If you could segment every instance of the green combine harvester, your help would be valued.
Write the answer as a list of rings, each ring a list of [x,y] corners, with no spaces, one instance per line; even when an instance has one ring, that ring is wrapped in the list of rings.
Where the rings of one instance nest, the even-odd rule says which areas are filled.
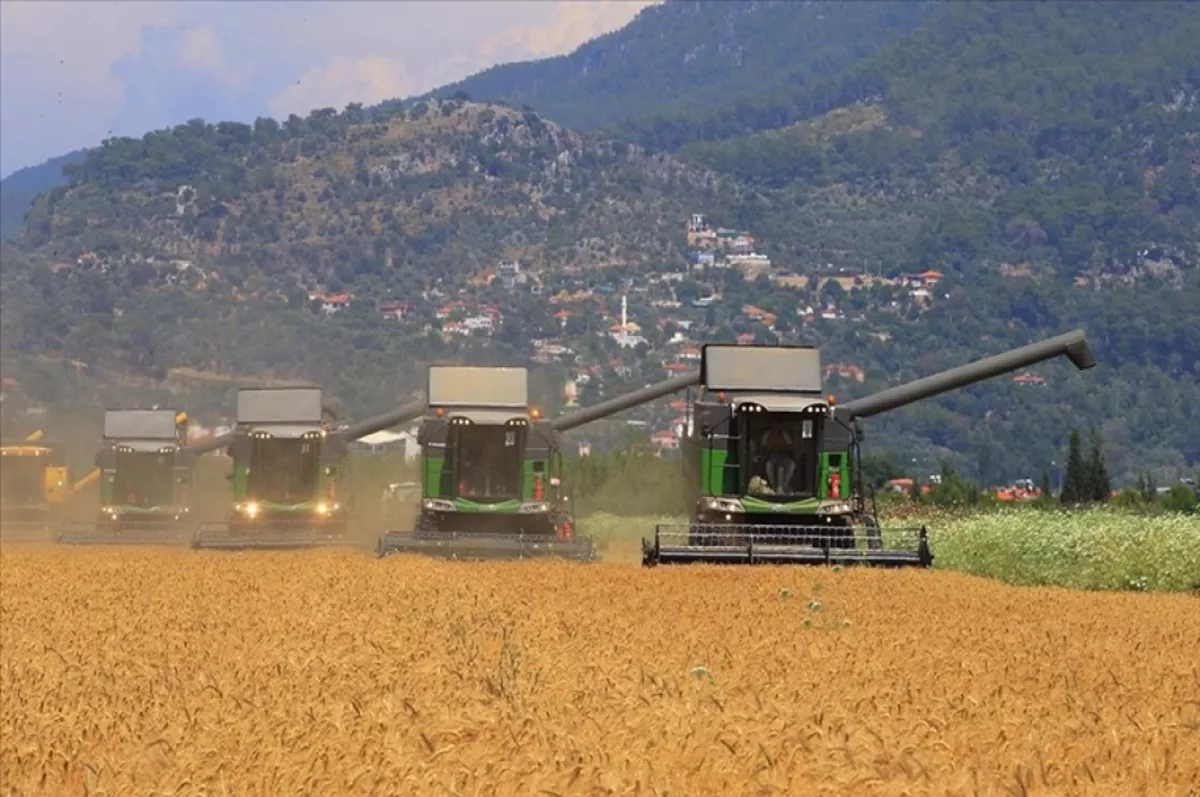
[[[348,442],[419,416],[424,407],[423,401],[341,429],[331,429],[326,421],[327,411],[320,387],[261,387],[239,389],[237,403],[237,426],[232,434],[216,438],[196,450],[201,454],[225,445],[232,459],[233,503],[224,522],[201,524],[192,542],[195,548],[237,549],[258,548],[302,548],[353,543],[348,531],[352,512],[351,474]]]
[[[95,523],[63,522],[58,542],[68,544],[123,544],[184,543],[189,542],[194,529],[188,504],[194,461],[186,448],[187,414],[169,409],[114,409],[105,412],[102,449],[97,453],[95,463],[100,472],[101,506]]]
[[[1079,370],[1093,368],[1095,361],[1082,331],[1075,331],[836,406],[832,396],[823,396],[819,350],[808,347],[757,347],[707,344],[703,349],[698,394],[692,406],[692,430],[685,444],[684,465],[693,494],[691,522],[657,525],[653,541],[643,540],[643,565],[702,563],[853,564],[930,567],[933,557],[925,528],[880,528],[874,512],[868,510],[863,493],[859,445],[863,437],[859,420],[1065,354]]]
[[[593,539],[576,531],[571,503],[563,481],[560,433],[688,387],[689,380],[672,379],[549,422],[528,406],[528,370],[517,367],[432,366],[429,371],[428,404],[419,435],[422,452],[421,504],[413,530],[387,530],[379,541],[378,554],[417,553],[441,558],[482,560],[550,557],[589,562],[597,558]]]

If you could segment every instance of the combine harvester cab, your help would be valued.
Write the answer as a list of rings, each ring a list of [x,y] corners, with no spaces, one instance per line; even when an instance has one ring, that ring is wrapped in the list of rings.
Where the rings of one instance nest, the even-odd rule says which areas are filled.
[[[99,474],[101,506],[95,523],[63,522],[58,541],[65,544],[187,544],[195,530],[188,502],[194,459],[186,447],[187,414],[169,409],[114,409],[105,412],[103,443],[95,461]]]
[[[0,542],[7,543],[31,542],[53,542],[59,525],[62,508],[72,494],[64,448],[61,444],[42,441],[42,434],[39,430],[22,441],[0,443]]]
[[[413,530],[387,530],[379,540],[379,556],[402,552],[465,560],[496,560],[552,557],[584,562],[596,561],[595,541],[576,532],[572,506],[563,483],[560,433],[695,384],[696,375],[651,386],[550,422],[528,406],[528,371],[521,367],[432,366],[429,373],[428,406],[420,432],[422,455],[421,504]]]
[[[691,434],[686,442],[685,465],[695,500],[691,523],[657,525],[653,542],[643,540],[643,565],[703,563],[758,564],[855,564],[929,567],[934,559],[925,528],[881,528],[862,495],[859,420],[1065,354],[1082,371],[1096,364],[1082,331],[1074,331],[836,406],[832,396],[822,396],[820,351],[809,347],[758,347],[708,344],[703,348],[699,395],[694,402]]]
[[[320,387],[259,387],[238,390],[237,426],[233,434],[214,438],[195,451],[202,454],[226,445],[233,460],[233,471],[228,477],[233,484],[234,502],[224,522],[200,524],[192,547],[218,549],[304,548],[350,544],[351,497],[348,441],[419,416],[424,404],[413,405],[334,431],[325,424],[326,409]]]

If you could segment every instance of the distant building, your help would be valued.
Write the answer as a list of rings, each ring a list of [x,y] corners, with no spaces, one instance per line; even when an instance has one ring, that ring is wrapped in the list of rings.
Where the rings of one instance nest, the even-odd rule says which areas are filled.
[[[512,288],[519,284],[526,283],[527,277],[523,274],[519,263],[513,262],[500,264],[497,270],[497,276],[503,286],[507,288]]]

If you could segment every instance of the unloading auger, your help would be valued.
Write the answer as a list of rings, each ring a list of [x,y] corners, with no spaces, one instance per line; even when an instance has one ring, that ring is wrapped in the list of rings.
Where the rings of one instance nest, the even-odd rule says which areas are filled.
[[[1095,360],[1082,331],[1076,330],[836,406],[822,391],[820,350],[809,347],[760,347],[707,344],[702,350],[699,396],[694,403],[691,435],[685,442],[685,466],[694,501],[691,523],[657,525],[653,542],[643,540],[643,565],[699,563],[856,564],[929,567],[933,560],[926,529],[881,528],[863,498],[859,444],[863,437],[859,420],[1063,355],[1082,371],[1094,367]]]
[[[112,409],[105,412],[103,441],[95,459],[100,485],[100,509],[94,523],[63,522],[58,541],[67,544],[186,544],[192,537],[194,526],[188,502],[195,460],[186,447],[188,414],[170,409]]]
[[[413,420],[424,412],[424,400],[412,402],[392,411],[340,428],[331,428],[325,419],[331,412],[319,387],[257,387],[238,390],[237,425],[232,433],[211,439],[195,450],[200,454],[226,446],[233,459],[232,484],[235,498],[224,523],[201,523],[192,543],[195,548],[245,549],[250,548],[303,548],[351,543],[347,526],[352,513],[351,469],[348,443],[375,432]]]
[[[527,369],[518,367],[431,366],[429,373],[428,406],[419,434],[421,449],[421,503],[413,529],[386,531],[379,540],[379,556],[403,552],[455,559],[515,559],[551,557],[587,562],[596,560],[594,540],[576,531],[570,494],[564,484],[559,434],[697,384],[698,373],[670,379],[553,420],[543,419],[537,409],[529,407]]]

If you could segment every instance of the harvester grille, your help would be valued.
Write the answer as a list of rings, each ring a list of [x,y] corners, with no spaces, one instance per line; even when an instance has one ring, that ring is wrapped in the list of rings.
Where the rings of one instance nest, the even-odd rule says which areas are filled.
[[[925,527],[881,529],[871,524],[858,527],[804,526],[753,524],[676,523],[655,525],[654,541],[643,540],[643,565],[707,563],[742,564],[785,564],[901,566],[930,567],[933,559]]]

